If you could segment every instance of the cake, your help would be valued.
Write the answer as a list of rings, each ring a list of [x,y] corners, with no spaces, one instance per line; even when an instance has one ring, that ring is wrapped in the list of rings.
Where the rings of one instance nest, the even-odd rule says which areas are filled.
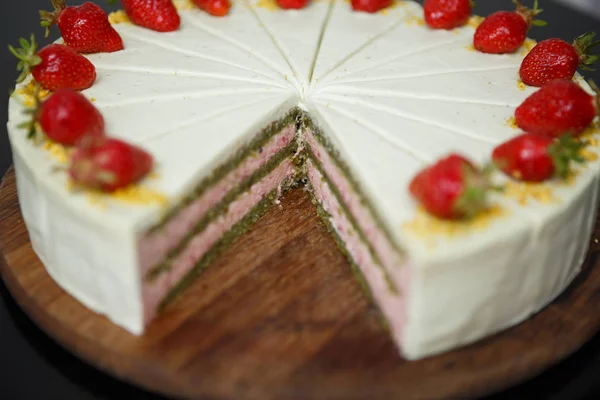
[[[409,182],[417,172],[446,153],[458,151],[478,163],[485,163],[494,146],[520,133],[513,120],[515,108],[537,89],[519,82],[518,67],[534,42],[528,39],[522,49],[514,54],[492,55],[474,51],[473,34],[481,19],[473,16],[465,26],[451,30],[432,30],[424,24],[422,6],[412,1],[399,1],[376,14],[354,12],[347,1],[315,0],[302,10],[280,10],[272,0],[238,0],[226,17],[216,18],[183,1],[176,1],[182,26],[174,32],[158,32],[131,24],[122,11],[110,16],[126,47],[123,51],[86,55],[98,72],[95,84],[82,92],[104,114],[107,132],[148,149],[157,162],[152,174],[136,184],[109,194],[72,190],[68,175],[56,169],[67,164],[70,150],[47,139],[30,141],[20,124],[27,118],[24,110],[31,101],[32,82],[20,83],[10,101],[8,126],[21,209],[34,250],[56,283],[86,306],[134,335],[141,335],[162,309],[177,299],[223,249],[245,231],[291,187],[306,186],[320,215],[377,305],[403,358],[414,360],[466,345],[523,321],[555,299],[577,275],[585,258],[598,202],[599,161],[594,125],[585,134],[591,144],[585,149],[586,164],[576,167],[568,180],[525,184],[495,173],[494,180],[505,185],[505,191],[491,194],[489,208],[468,221],[445,221],[427,214],[408,193]],[[576,79],[589,91],[589,86],[577,75]]]

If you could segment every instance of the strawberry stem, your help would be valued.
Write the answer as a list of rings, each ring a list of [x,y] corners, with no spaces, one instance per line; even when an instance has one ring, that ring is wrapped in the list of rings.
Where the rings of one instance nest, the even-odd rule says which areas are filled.
[[[595,98],[596,109],[596,113],[599,117],[600,115],[600,89],[595,82],[591,79],[590,80],[589,78],[588,83],[596,95]]]
[[[545,10],[538,8],[538,0],[535,0],[534,3],[533,8],[531,9],[525,6],[518,0],[513,0],[513,2],[516,6],[516,12],[520,15],[526,20],[529,27],[534,26],[540,27],[548,25],[546,21],[536,19],[534,18]]]
[[[20,39],[21,48],[15,49],[14,47],[9,45],[9,51],[20,61],[17,65],[17,70],[21,72],[17,79],[17,83],[22,83],[31,71],[31,69],[42,62],[42,59],[37,54],[37,44],[35,40],[34,34],[31,34],[30,42],[23,38]]]
[[[600,60],[600,55],[593,55],[589,54],[591,49],[596,46],[600,44],[600,40],[594,41],[595,35],[596,37],[596,32],[589,32],[580,36],[574,40],[573,45],[579,57],[580,62],[579,67],[585,70],[592,71],[596,69],[591,67],[596,61]]]
[[[577,140],[569,133],[561,136],[557,141],[548,148],[548,154],[552,157],[555,168],[556,174],[559,178],[564,179],[568,177],[571,171],[571,162],[575,162],[581,164],[585,163],[585,159],[580,154],[581,150],[586,146],[586,143]]]
[[[31,139],[35,138],[37,131],[36,127],[36,123],[38,122],[41,103],[40,94],[40,87],[36,81],[35,83],[33,96],[34,104],[32,107],[27,108],[22,112],[30,118],[17,126],[22,129],[27,129],[27,138]]]
[[[54,6],[54,11],[52,12],[41,10],[39,12],[41,20],[41,25],[45,30],[45,37],[48,37],[50,33],[50,27],[57,23],[59,17],[62,12],[66,7],[66,0],[53,0],[51,1],[53,8]]]
[[[472,218],[487,207],[487,195],[491,185],[489,181],[489,176],[493,170],[493,166],[482,170],[474,169],[470,166],[464,166],[463,171],[464,190],[455,204],[455,210],[461,215],[468,219]]]

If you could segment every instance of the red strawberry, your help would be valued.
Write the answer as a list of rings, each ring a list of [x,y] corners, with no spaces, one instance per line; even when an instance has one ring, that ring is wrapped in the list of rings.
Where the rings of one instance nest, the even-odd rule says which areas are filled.
[[[153,168],[153,157],[143,149],[118,139],[107,137],[91,146],[83,147],[77,147],[72,156],[69,168],[69,173],[73,181],[79,185],[107,192],[112,192],[143,179]]]
[[[69,88],[77,90],[83,90],[92,86],[96,79],[96,71],[94,65],[86,58],[71,48],[61,44],[52,44],[45,47],[37,53],[37,45],[33,34],[31,37],[31,43],[24,39],[19,40],[22,48],[18,49],[9,46],[10,51],[20,60],[17,68],[21,73],[17,80],[20,84],[27,76],[31,72],[35,80],[46,89],[52,91],[63,88]]]
[[[392,0],[351,0],[351,3],[353,10],[361,12],[374,13],[379,11],[388,7],[392,4]]]
[[[522,81],[526,84],[532,86],[539,87],[555,79],[572,79],[578,67],[590,70],[593,63],[600,59],[599,55],[589,55],[589,50],[600,43],[600,41],[593,42],[596,32],[591,32],[583,35],[576,39],[572,45],[562,40],[554,38],[545,40],[537,44],[524,59],[520,68],[520,76]]]
[[[211,15],[215,16],[219,16],[219,17],[227,15],[231,7],[229,0],[193,0],[197,7],[205,11]]]
[[[174,31],[178,29],[180,25],[180,18],[176,9],[171,0],[121,0],[122,8],[128,16],[132,23],[153,30],[160,32],[165,32]]]
[[[52,140],[67,146],[78,145],[82,145],[85,139],[92,139],[104,136],[104,120],[102,115],[94,105],[84,96],[78,92],[70,89],[59,89],[40,105],[38,116],[40,125],[44,133]]]
[[[516,124],[524,131],[556,137],[567,133],[577,136],[590,125],[600,110],[600,92],[594,83],[590,81],[590,85],[599,93],[596,97],[589,94],[576,83],[571,80],[554,80],[547,84],[527,98],[516,110],[515,114]]]
[[[487,193],[490,186],[488,180],[487,171],[482,171],[461,155],[450,154],[418,173],[410,183],[409,190],[412,195],[428,212],[441,219],[459,219],[473,216],[486,207]]]
[[[540,182],[551,178],[556,175],[563,179],[569,175],[571,161],[583,163],[584,159],[579,154],[585,144],[576,140],[571,135],[564,135],[559,140],[533,133],[524,133],[503,143],[495,148],[492,154],[492,158],[495,166],[509,176],[521,181],[534,182]]]
[[[301,9],[305,7],[309,4],[310,0],[277,0],[278,5],[283,9]]]
[[[106,12],[99,6],[91,2],[87,2],[79,6],[72,6],[66,7],[66,0],[52,0],[52,4],[55,8],[55,12],[40,11],[40,15],[42,20],[42,26],[46,28],[46,37],[49,33],[49,27],[54,24],[58,24],[64,43],[79,53],[89,53],[112,52],[121,50],[124,48],[122,39],[110,23]]]
[[[531,26],[545,26],[545,21],[536,20],[533,18],[544,10],[538,9],[538,0],[535,0],[533,9],[529,9],[521,4],[518,0],[512,0],[516,5],[516,11],[512,12],[505,11],[501,11],[494,13],[489,16],[480,24],[475,33],[474,38],[474,46],[479,52],[494,54],[503,54],[516,52],[523,44],[526,39],[529,30]]]
[[[449,30],[464,25],[470,17],[473,4],[472,0],[426,0],[423,6],[424,8],[424,15],[426,23],[432,28],[437,29],[444,29]]]

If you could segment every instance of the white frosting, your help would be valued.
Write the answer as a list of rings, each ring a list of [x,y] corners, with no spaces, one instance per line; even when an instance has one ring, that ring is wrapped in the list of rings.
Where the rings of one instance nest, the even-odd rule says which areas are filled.
[[[98,80],[86,93],[104,114],[110,134],[144,146],[156,157],[158,178],[145,180],[144,184],[165,194],[174,206],[198,182],[269,123],[280,118],[296,105],[308,111],[343,158],[394,240],[409,255],[412,280],[407,296],[408,315],[400,345],[406,358],[418,358],[456,347],[521,321],[556,297],[576,275],[586,252],[597,201],[599,161],[589,163],[570,185],[549,184],[560,201],[545,205],[532,200],[527,206],[497,194],[493,199],[509,212],[486,226],[454,237],[439,237],[435,243],[402,227],[415,217],[416,207],[406,188],[416,171],[447,152],[457,151],[479,162],[486,159],[495,145],[518,133],[505,122],[533,89],[519,89],[517,70],[523,55],[485,55],[469,49],[474,29],[468,26],[454,31],[433,31],[417,22],[423,9],[409,0],[379,14],[356,13],[347,2],[313,1],[307,9],[296,11],[272,10],[258,5],[260,1],[235,1],[229,16],[218,19],[198,10],[180,11],[182,26],[178,32],[159,33],[127,24],[115,25],[125,43],[125,51],[88,56],[97,68]],[[136,241],[140,234],[159,220],[161,209],[157,206],[128,205],[111,200],[104,209],[90,204],[86,195],[68,192],[65,173],[51,171],[57,162],[46,152],[34,146],[17,126],[23,119],[22,107],[13,97],[10,102],[9,130],[22,209],[34,249],[54,279],[83,303],[136,335],[144,331]]]

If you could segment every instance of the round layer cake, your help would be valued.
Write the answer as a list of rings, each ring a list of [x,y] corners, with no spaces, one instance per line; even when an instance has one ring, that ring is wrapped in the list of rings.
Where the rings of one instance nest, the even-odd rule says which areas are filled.
[[[490,206],[473,220],[441,221],[420,210],[408,191],[409,182],[420,169],[448,153],[458,152],[479,163],[487,161],[494,146],[520,133],[512,119],[516,107],[536,89],[520,83],[517,69],[534,42],[528,40],[521,51],[506,55],[484,54],[473,50],[473,35],[480,18],[472,17],[468,25],[447,32],[426,27],[421,6],[411,1],[397,1],[392,7],[374,14],[354,12],[348,2],[319,0],[298,11],[283,11],[269,0],[239,0],[225,18],[215,18],[183,1],[177,1],[182,26],[176,32],[160,33],[131,24],[121,11],[110,18],[124,42],[125,50],[85,56],[96,66],[97,81],[83,92],[103,114],[109,134],[146,148],[156,159],[155,171],[141,182],[111,194],[72,189],[68,175],[55,167],[67,164],[70,150],[44,138],[30,141],[20,125],[32,100],[32,83],[20,84],[10,102],[8,129],[13,153],[20,203],[33,248],[55,281],[75,298],[133,334],[141,334],[159,312],[177,297],[230,242],[247,230],[290,186],[307,185],[325,223],[368,287],[404,357],[413,360],[465,345],[522,321],[552,301],[576,276],[585,257],[597,206],[599,165],[595,146],[586,148],[587,163],[576,167],[568,180],[532,184],[520,183],[497,174],[492,177],[506,189],[491,195]],[[585,134],[593,145],[598,132],[592,127]]]

